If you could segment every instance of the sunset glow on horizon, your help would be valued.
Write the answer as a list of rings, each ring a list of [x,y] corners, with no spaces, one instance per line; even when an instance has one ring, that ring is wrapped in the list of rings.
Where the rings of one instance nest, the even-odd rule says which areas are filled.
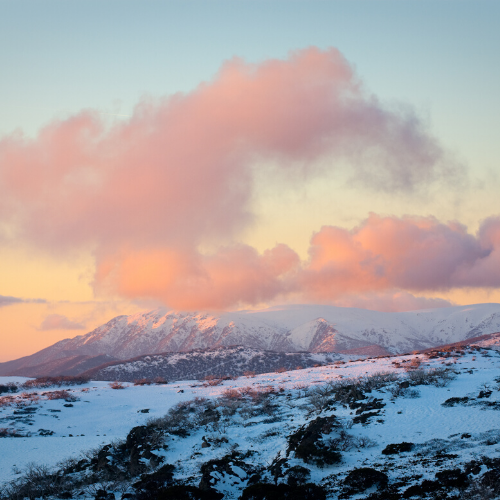
[[[380,52],[379,69],[366,77],[362,62],[350,58],[357,53],[348,36],[335,35],[324,28],[291,36],[282,24],[283,45],[278,49],[271,44],[266,57],[255,57],[244,49],[251,36],[243,33],[233,49],[212,54],[218,68],[212,76],[199,72],[197,84],[160,94],[124,80],[123,89],[142,89],[133,107],[111,113],[75,99],[73,111],[60,114],[45,112],[43,120],[27,122],[27,132],[15,125],[15,107],[0,125],[0,325],[0,362],[30,354],[59,340],[87,332],[115,316],[162,305],[177,310],[231,310],[266,307],[286,303],[315,303],[389,311],[402,311],[483,302],[500,302],[500,185],[499,144],[487,139],[500,117],[500,96],[482,92],[481,98],[491,106],[469,112],[462,84],[438,95],[428,90],[427,110],[411,99],[434,79],[422,65],[421,83],[389,101],[390,87],[380,96],[376,75],[395,72],[388,53]],[[463,102],[455,117],[456,143],[441,131],[450,116],[432,121],[438,101]],[[312,2],[307,15],[311,22],[329,12],[333,16],[353,9],[343,2]],[[500,44],[498,33],[483,56],[493,81],[500,82],[495,56]],[[243,13],[249,4],[242,2],[239,11],[225,2],[214,2],[214,12]],[[442,34],[444,54],[455,54],[444,42],[457,36],[453,23]],[[450,83],[462,63],[448,58]],[[487,37],[490,17],[485,9],[482,30]],[[458,10],[464,16],[475,4],[465,1]],[[169,71],[181,72],[184,64],[172,60]],[[463,141],[459,122],[470,132],[470,142]],[[426,9],[438,16],[447,12],[426,3]],[[25,71],[29,61],[20,57],[19,70]],[[411,31],[401,39],[402,44],[413,42]],[[484,115],[483,129],[471,127]],[[379,2],[381,12],[396,4]],[[478,146],[481,140],[492,142],[490,149]],[[289,6],[299,17],[300,2]],[[406,16],[418,5],[408,1]],[[13,76],[1,97],[7,99],[8,85],[15,86]],[[165,10],[165,15],[178,5],[175,1]],[[21,14],[11,5],[13,19]],[[130,58],[139,66],[135,53]]]

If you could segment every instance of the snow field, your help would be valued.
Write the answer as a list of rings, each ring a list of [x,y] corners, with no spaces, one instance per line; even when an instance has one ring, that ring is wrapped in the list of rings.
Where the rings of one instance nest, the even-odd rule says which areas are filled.
[[[457,456],[448,460],[446,467],[451,468],[449,462],[463,463],[484,452],[493,457],[500,455],[500,412],[494,407],[460,405],[446,407],[441,404],[449,398],[477,397],[478,392],[488,387],[494,390],[487,402],[500,402],[500,392],[494,379],[500,377],[500,354],[495,351],[485,350],[459,357],[428,359],[424,356],[397,356],[362,360],[281,373],[273,373],[228,380],[216,386],[204,387],[203,383],[191,381],[155,386],[135,386],[125,383],[123,390],[113,390],[107,382],[90,382],[86,385],[69,387],[71,394],[79,398],[70,408],[64,400],[46,400],[42,393],[55,389],[25,391],[29,393],[37,392],[41,398],[32,417],[14,420],[16,406],[0,406],[0,427],[14,427],[22,434],[32,433],[30,437],[0,438],[0,484],[13,479],[30,463],[42,463],[51,467],[69,457],[78,457],[87,450],[124,438],[132,427],[145,424],[151,417],[160,417],[177,404],[197,398],[217,399],[229,389],[253,388],[259,391],[270,385],[277,394],[273,399],[279,406],[277,421],[265,416],[244,419],[238,413],[213,430],[189,427],[187,437],[167,436],[168,449],[159,451],[167,463],[176,464],[176,478],[189,478],[199,474],[200,466],[209,460],[227,455],[231,450],[255,452],[261,465],[270,465],[278,456],[285,457],[288,444],[287,437],[301,426],[320,415],[311,405],[306,388],[320,387],[329,381],[366,377],[382,372],[394,372],[404,378],[408,375],[403,368],[397,368],[394,363],[404,366],[416,357],[421,360],[423,369],[448,367],[456,372],[456,378],[445,387],[422,385],[415,387],[419,394],[418,398],[393,398],[388,386],[368,394],[369,398],[382,399],[385,407],[365,424],[351,424],[356,411],[337,403],[335,409],[324,411],[321,416],[335,414],[353,437],[370,439],[374,445],[343,451],[341,465],[323,468],[307,465],[311,470],[311,482],[334,484],[342,473],[356,467],[386,464],[390,480],[397,480],[403,473],[421,474],[425,477],[434,478],[426,466],[411,453],[386,457],[380,453],[388,444],[406,441],[415,443],[423,458],[443,446]],[[237,498],[246,479],[246,472],[234,465],[235,476],[214,477],[218,489],[226,494],[226,498]],[[213,443],[222,438],[228,441],[202,448],[203,436]],[[293,451],[289,459],[290,465],[304,465],[303,461],[293,457]],[[39,429],[47,429],[55,434],[48,436],[36,435]],[[12,377],[0,377],[0,384],[22,379]],[[462,438],[462,434],[471,434],[471,439]],[[488,439],[497,443],[484,444]]]

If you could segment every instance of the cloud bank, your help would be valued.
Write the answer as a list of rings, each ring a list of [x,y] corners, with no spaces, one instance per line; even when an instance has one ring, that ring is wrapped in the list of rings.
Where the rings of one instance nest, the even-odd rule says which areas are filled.
[[[412,111],[387,108],[365,89],[346,60],[336,49],[311,48],[290,53],[288,59],[252,64],[236,58],[224,64],[213,80],[199,85],[194,91],[156,100],[145,100],[138,105],[131,119],[106,126],[95,112],[87,111],[46,126],[34,140],[17,133],[0,139],[0,216],[17,238],[57,253],[82,246],[94,248],[96,258],[95,291],[133,298],[155,298],[175,308],[230,308],[292,298],[307,301],[331,302],[355,294],[418,292],[442,290],[458,286],[499,286],[499,219],[488,219],[475,237],[458,224],[443,224],[431,218],[383,218],[373,215],[354,231],[326,225],[311,238],[309,261],[302,263],[294,250],[282,244],[261,254],[250,246],[237,243],[239,231],[252,221],[253,176],[256,165],[271,163],[297,183],[347,164],[352,179],[370,189],[410,193],[441,181],[461,183],[463,170],[450,162],[442,148]],[[227,243],[211,254],[200,253],[199,248],[209,243],[213,248],[220,240]]]
[[[411,293],[442,292],[453,288],[500,287],[500,218],[490,218],[483,222],[477,235],[469,234],[464,226],[457,223],[444,224],[431,217],[381,217],[373,214],[358,227],[351,230],[326,225],[312,237],[307,261],[302,262],[294,251],[285,245],[280,245],[261,254],[249,246],[239,245],[223,248],[211,255],[176,253],[157,251],[128,252],[124,255],[101,262],[96,275],[97,286],[106,286],[124,296],[132,298],[139,296],[157,298],[173,307],[181,309],[221,309],[276,300],[293,300],[303,302],[332,303],[383,310],[406,310],[450,305],[446,301],[416,297]]]

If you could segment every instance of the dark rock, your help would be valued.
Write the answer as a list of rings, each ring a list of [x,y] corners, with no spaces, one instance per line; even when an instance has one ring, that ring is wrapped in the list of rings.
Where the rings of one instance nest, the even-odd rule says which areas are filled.
[[[291,451],[295,451],[295,457],[303,460],[307,463],[311,463],[319,466],[332,465],[341,462],[341,452],[326,446],[322,441],[322,435],[330,433],[339,426],[337,418],[333,415],[329,417],[319,417],[289,436],[288,441],[289,444],[287,452],[287,456]]]
[[[420,485],[416,485],[412,486],[406,490],[403,494],[403,498],[411,498],[413,497],[424,498],[427,493],[434,493],[440,490],[440,484],[436,481],[424,480]]]
[[[481,471],[481,463],[475,460],[471,460],[473,461],[466,463],[465,468],[465,473],[468,474],[478,475]]]
[[[359,402],[354,402],[349,405],[351,410],[357,408],[356,415],[358,415],[364,412],[374,410],[378,410],[384,408],[385,406],[382,399],[373,398],[374,399],[365,403]]]
[[[202,477],[199,484],[199,489],[203,491],[208,491],[213,490],[213,486],[218,482],[212,475],[215,471],[219,475],[230,475],[239,480],[239,476],[233,471],[232,466],[236,466],[242,469],[248,474],[252,474],[256,472],[254,467],[241,460],[241,454],[234,452],[219,459],[213,459],[203,464],[200,469],[202,474]]]
[[[94,497],[95,500],[115,500],[115,495],[111,492],[107,492],[107,491],[103,489],[98,489]]]
[[[287,481],[288,485],[292,486],[296,486],[304,484],[308,481],[311,475],[310,470],[304,467],[300,466],[294,466],[289,469],[285,474]]]
[[[277,484],[279,478],[280,478],[284,477],[285,473],[284,469],[289,467],[288,464],[287,459],[283,458],[277,458],[279,459],[275,459],[269,468],[269,470],[273,476],[275,484]]]
[[[169,486],[171,487],[162,488],[154,492],[142,492],[136,496],[137,500],[222,500],[224,495],[213,490],[208,491],[204,491],[194,486],[181,485]]]
[[[481,390],[478,396],[478,398],[489,398],[491,396],[492,392],[493,391],[485,391]]]
[[[54,431],[49,430],[45,429],[39,429],[38,432],[40,436],[50,436],[54,434]]]
[[[384,473],[372,468],[361,468],[352,470],[344,480],[344,488],[347,493],[359,493],[374,486],[378,489],[386,489],[388,482],[388,476]]]
[[[109,444],[105,446],[104,446],[99,452],[97,456],[97,462],[95,465],[95,470],[97,471],[108,470],[110,465],[110,462],[108,458],[111,454],[110,451],[111,445]]]
[[[458,405],[464,405],[468,403],[470,398],[466,397],[462,397],[462,398],[457,397],[453,397],[446,400],[446,401],[442,403],[442,406],[448,407],[452,407]]]
[[[372,412],[364,413],[353,418],[353,424],[361,423],[363,424],[367,423],[368,419],[374,416],[378,416],[380,415],[380,411],[374,411],[376,412]]]
[[[399,454],[399,453],[412,451],[414,447],[414,443],[406,442],[401,442],[403,443],[391,444],[387,445],[382,452],[383,455]]]
[[[137,490],[142,490],[144,496],[144,492],[154,492],[162,488],[167,486],[171,486],[173,481],[175,467],[170,464],[165,464],[154,472],[150,474],[146,474],[142,475],[140,480],[132,486]]]
[[[451,470],[445,470],[435,473],[436,480],[440,482],[441,485],[447,488],[457,488],[462,489],[466,487],[469,482],[466,474],[459,469],[455,469]]]
[[[311,483],[295,486],[284,484],[257,483],[245,488],[239,500],[326,500],[326,494],[323,487]]]

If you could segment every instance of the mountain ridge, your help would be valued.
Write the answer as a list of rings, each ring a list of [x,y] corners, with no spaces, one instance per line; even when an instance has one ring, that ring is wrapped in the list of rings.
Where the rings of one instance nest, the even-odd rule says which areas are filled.
[[[320,305],[300,305],[274,306],[268,309],[220,313],[171,311],[161,308],[128,316],[118,316],[88,333],[69,339],[62,340],[30,356],[0,364],[0,375],[23,374],[30,368],[71,356],[84,356],[93,357],[106,355],[121,361],[144,355],[172,352],[185,352],[222,347],[241,346],[263,351],[292,352],[308,351],[313,353],[350,351],[360,353],[369,348],[373,351],[375,346],[386,352],[396,354],[448,344],[491,333],[500,332],[500,304],[481,304],[396,313],[389,313],[359,309]]]

